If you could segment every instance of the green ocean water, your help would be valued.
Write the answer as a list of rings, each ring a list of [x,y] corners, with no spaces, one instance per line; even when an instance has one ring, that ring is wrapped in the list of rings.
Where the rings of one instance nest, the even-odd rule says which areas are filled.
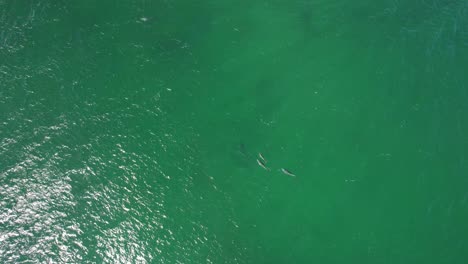
[[[468,2],[463,0],[371,1],[314,0],[196,1],[158,0],[90,1],[0,0],[0,263],[427,263],[468,263]],[[268,171],[258,165],[259,153],[265,158]],[[280,172],[281,167],[292,172],[295,178]]]

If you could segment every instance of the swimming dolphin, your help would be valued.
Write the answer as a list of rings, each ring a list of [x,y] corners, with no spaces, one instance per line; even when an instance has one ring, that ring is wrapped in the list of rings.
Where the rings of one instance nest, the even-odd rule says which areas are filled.
[[[258,153],[260,159],[265,163],[267,163],[266,159],[265,159],[261,153]]]
[[[257,163],[263,168],[268,171],[271,170],[267,167],[266,166],[266,165],[264,161],[259,159],[257,159]]]
[[[282,172],[287,175],[289,176],[296,177],[296,175],[290,171],[286,169],[282,168],[281,167],[281,172]]]

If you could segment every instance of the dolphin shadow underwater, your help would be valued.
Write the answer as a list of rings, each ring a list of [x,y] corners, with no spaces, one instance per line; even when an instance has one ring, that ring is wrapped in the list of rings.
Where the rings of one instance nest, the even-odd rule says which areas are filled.
[[[246,145],[242,142],[235,144],[231,151],[230,155],[236,166],[237,167],[245,169],[254,167],[254,163],[252,161],[252,156],[248,151]]]

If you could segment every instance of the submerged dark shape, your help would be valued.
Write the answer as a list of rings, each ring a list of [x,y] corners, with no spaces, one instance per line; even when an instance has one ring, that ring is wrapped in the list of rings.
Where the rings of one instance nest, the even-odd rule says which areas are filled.
[[[248,151],[247,153],[246,147],[244,143],[240,143],[239,146],[239,151],[242,155],[247,156],[248,156]]]
[[[231,153],[230,153],[232,158],[238,167],[243,168],[251,168],[255,166],[255,157],[249,152],[249,148],[248,147],[245,143],[241,141],[234,144]]]

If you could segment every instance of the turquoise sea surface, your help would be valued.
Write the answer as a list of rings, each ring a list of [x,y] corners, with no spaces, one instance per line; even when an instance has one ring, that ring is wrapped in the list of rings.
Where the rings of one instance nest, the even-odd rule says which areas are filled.
[[[391,264],[395,263],[468,264],[468,0],[352,0],[263,0],[241,1],[217,0],[148,0],[94,1],[0,0],[0,263],[322,263]]]

